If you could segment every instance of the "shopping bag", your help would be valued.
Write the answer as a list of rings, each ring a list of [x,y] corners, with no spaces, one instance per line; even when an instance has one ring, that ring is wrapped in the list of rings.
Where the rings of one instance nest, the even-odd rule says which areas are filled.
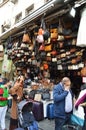
[[[73,114],[71,116],[71,123],[76,124],[80,126],[83,126],[84,124],[84,110],[82,106],[78,106],[78,109],[74,108],[73,110]]]
[[[2,72],[5,72],[10,73],[12,68],[12,60],[9,60],[7,55],[4,55],[4,59],[2,65]]]

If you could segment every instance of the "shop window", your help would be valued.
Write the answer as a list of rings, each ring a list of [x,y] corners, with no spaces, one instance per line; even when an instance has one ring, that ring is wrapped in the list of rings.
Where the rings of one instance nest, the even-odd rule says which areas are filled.
[[[18,23],[22,18],[22,13],[18,13],[20,14],[16,15],[15,19],[15,23]]]
[[[1,4],[7,1],[8,0],[0,0],[0,4]]]
[[[0,0],[0,4],[3,3],[3,0]]]
[[[30,5],[25,11],[25,14],[26,16],[31,13],[34,9],[34,4]]]
[[[6,2],[8,0],[3,0],[1,1]]]

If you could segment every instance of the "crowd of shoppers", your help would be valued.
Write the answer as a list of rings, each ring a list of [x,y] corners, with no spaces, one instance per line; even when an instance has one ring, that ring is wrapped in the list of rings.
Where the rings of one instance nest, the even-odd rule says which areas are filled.
[[[84,102],[85,102],[86,98],[86,93],[84,93],[80,99],[77,102],[77,99],[74,105],[74,94],[72,93],[71,86],[71,81],[69,77],[63,77],[61,81],[58,84],[54,85],[53,90],[54,109],[55,125],[55,130],[62,130],[63,126],[71,123],[71,115],[73,111],[73,107],[75,107],[77,109],[80,104]],[[10,89],[10,85],[13,83],[6,79],[4,81],[1,77],[0,80],[0,88],[3,88],[4,92],[4,93],[2,98],[1,89],[0,92],[0,124],[1,130],[6,130],[5,119],[8,103],[8,99],[9,93],[12,97],[12,104],[11,108],[10,119],[9,130],[13,130],[17,128],[18,128],[18,113],[17,104],[23,99],[23,95],[24,79],[24,75],[23,77],[22,75],[18,77],[11,88]],[[85,119],[84,126],[83,125],[83,130],[85,130],[86,128],[86,107],[84,106]],[[85,84],[81,86],[81,91],[86,89],[86,84]]]
[[[5,118],[8,106],[8,98],[10,94],[12,97],[12,104],[10,117],[10,121],[9,130],[15,130],[13,129],[18,128],[18,120],[16,119],[18,119],[17,115],[18,117],[17,107],[17,103],[20,102],[23,96],[23,86],[24,78],[23,76],[19,76],[16,80],[14,84],[10,89],[10,87],[12,84],[13,83],[8,80],[0,77],[0,124],[1,130],[8,130],[6,129]]]

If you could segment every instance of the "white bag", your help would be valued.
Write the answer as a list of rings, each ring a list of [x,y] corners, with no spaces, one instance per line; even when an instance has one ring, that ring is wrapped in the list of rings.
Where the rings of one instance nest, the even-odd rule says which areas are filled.
[[[38,35],[37,38],[37,42],[39,43],[43,43],[44,41],[43,35]]]
[[[8,56],[6,55],[4,55],[4,59],[2,65],[2,72],[5,72],[10,73],[12,68],[12,60],[8,60]]]
[[[78,109],[74,108],[73,110],[73,114],[71,116],[71,122],[80,126],[83,126],[84,124],[84,110],[82,106],[78,106]]]

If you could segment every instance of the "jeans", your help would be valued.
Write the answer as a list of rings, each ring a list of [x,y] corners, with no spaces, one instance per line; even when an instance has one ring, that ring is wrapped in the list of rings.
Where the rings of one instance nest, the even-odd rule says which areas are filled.
[[[59,117],[55,118],[55,130],[62,130],[63,125],[68,124],[70,124],[70,118],[71,114],[66,114],[66,119],[58,118]]]
[[[4,130],[6,128],[5,125],[5,119],[7,108],[7,106],[3,106],[5,107],[0,107],[0,121],[1,129]]]

